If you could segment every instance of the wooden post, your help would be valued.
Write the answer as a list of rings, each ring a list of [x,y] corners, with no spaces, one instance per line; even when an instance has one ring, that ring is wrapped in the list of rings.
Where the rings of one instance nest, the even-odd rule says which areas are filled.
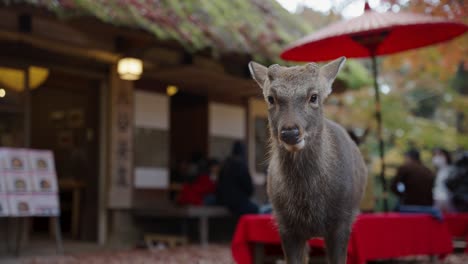
[[[110,174],[108,204],[111,209],[127,209],[131,207],[132,201],[133,177],[133,134],[134,102],[133,93],[134,87],[133,82],[120,79],[116,70],[116,65],[111,68],[110,81],[110,141],[109,145],[110,149],[109,156]]]

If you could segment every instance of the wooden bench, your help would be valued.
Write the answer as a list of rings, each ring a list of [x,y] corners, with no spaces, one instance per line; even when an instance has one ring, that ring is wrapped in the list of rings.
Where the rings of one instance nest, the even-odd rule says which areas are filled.
[[[209,218],[216,218],[227,217],[231,215],[229,211],[225,208],[220,206],[174,206],[172,207],[166,207],[146,209],[135,209],[134,212],[135,216],[139,217],[164,218],[183,218],[187,219],[194,218],[198,219],[198,223],[199,237],[200,244],[204,246],[208,244],[209,234]]]

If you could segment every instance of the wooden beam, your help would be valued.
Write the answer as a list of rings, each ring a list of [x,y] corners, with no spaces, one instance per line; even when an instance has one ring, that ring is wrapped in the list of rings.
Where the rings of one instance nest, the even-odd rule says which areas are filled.
[[[29,34],[0,30],[0,39],[9,41],[14,42],[28,44],[38,48],[66,55],[70,55],[82,57],[99,61],[111,64],[115,64],[121,55],[116,53],[112,53],[107,51],[85,48],[69,45],[65,45],[44,38],[33,36]]]
[[[50,69],[50,70],[65,73],[82,76],[91,79],[96,79],[107,80],[108,76],[108,71],[100,71],[96,69],[91,69],[83,67],[75,67],[63,64],[56,62],[52,62],[44,60],[39,61],[36,59],[17,57],[19,56],[6,56],[0,55],[1,66],[16,68],[24,68],[31,65],[40,66]]]

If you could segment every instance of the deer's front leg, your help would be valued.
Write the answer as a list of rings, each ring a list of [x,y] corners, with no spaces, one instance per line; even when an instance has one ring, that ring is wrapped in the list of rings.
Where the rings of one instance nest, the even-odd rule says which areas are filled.
[[[327,253],[327,257],[329,264],[346,264],[347,256],[348,241],[350,236],[351,228],[348,223],[341,223],[335,229],[330,229],[325,237],[326,249]]]
[[[298,236],[287,234],[281,234],[282,246],[285,255],[286,263],[289,264],[303,264],[307,263],[308,256],[307,255],[306,239],[301,238]]]

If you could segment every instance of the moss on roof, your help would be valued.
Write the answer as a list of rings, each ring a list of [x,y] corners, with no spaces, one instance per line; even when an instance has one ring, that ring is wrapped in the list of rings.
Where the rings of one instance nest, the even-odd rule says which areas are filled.
[[[55,13],[62,19],[79,16],[93,16],[106,23],[146,30],[162,40],[176,40],[189,51],[194,52],[210,47],[215,53],[231,52],[250,53],[257,59],[263,61],[278,61],[281,48],[290,42],[303,36],[312,30],[301,18],[289,13],[274,0],[238,0],[234,1],[226,0],[157,0],[0,0],[0,3],[7,4],[25,3],[46,8]]]

